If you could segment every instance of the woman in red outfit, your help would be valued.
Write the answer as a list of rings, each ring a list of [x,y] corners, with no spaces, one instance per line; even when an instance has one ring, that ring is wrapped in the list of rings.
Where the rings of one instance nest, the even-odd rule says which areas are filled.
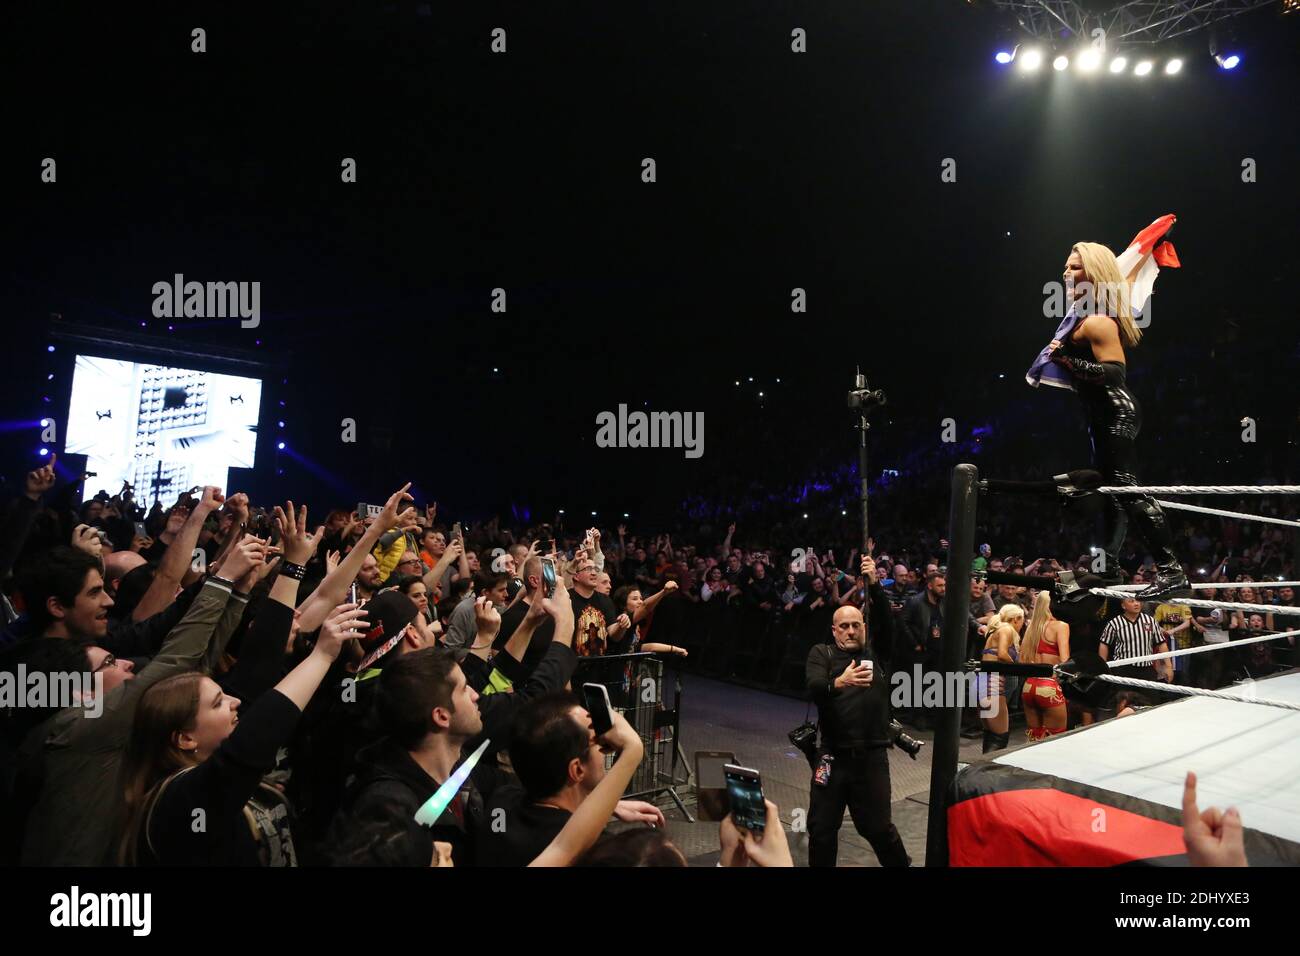
[[[1020,648],[1020,663],[1057,664],[1069,659],[1069,626],[1051,615],[1049,591],[1039,591],[1034,601],[1032,615]],[[1058,681],[1050,677],[1031,677],[1026,680],[1021,695],[1029,740],[1036,741],[1065,730],[1067,721],[1066,702]]]

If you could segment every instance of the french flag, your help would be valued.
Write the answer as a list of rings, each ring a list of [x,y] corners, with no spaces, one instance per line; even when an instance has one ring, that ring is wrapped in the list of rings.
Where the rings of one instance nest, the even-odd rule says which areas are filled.
[[[1119,270],[1131,283],[1130,302],[1135,318],[1144,312],[1160,267],[1177,268],[1181,266],[1175,250],[1170,242],[1161,240],[1176,222],[1175,214],[1165,214],[1137,234],[1125,251],[1116,258]],[[1068,373],[1049,359],[1050,346],[1045,346],[1026,373],[1026,382],[1033,387],[1044,385],[1072,390],[1073,386]],[[1075,307],[1072,303],[1071,308],[1052,337],[1064,343],[1079,319],[1075,314]]]

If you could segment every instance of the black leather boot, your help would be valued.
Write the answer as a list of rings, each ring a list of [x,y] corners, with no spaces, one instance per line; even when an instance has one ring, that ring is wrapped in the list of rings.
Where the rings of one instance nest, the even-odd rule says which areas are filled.
[[[993,750],[997,749],[998,735],[991,731],[985,730],[983,734],[983,738],[982,753],[986,754]]]
[[[1100,570],[1094,570],[1100,580],[1096,586],[1105,587],[1113,587],[1122,583],[1124,578],[1118,555],[1126,537],[1129,520],[1127,510],[1121,501],[1112,497],[1106,512],[1104,524],[1104,542],[1102,556],[1102,564]],[[1095,563],[1090,570],[1095,569]]]
[[[1157,574],[1153,583],[1135,596],[1141,601],[1150,601],[1178,596],[1189,597],[1192,593],[1187,577],[1172,549],[1172,539],[1164,513],[1159,504],[1149,497],[1143,496],[1129,504],[1130,519],[1156,561]]]

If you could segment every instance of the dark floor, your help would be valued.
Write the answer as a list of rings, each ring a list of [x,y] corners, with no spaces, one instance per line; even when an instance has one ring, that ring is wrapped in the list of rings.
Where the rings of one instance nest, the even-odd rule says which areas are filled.
[[[778,807],[788,832],[798,808],[806,819],[811,775],[804,755],[789,744],[787,733],[805,720],[805,703],[794,699],[684,673],[682,680],[680,747],[686,763],[678,761],[677,779],[685,779],[695,752],[705,749],[735,752],[738,762],[761,771],[765,793]],[[914,761],[896,747],[889,750],[894,822],[916,866],[924,863],[929,795],[931,745],[927,745]],[[687,821],[668,794],[656,800],[664,810],[670,836],[693,866],[712,866],[718,861],[718,823]],[[873,851],[856,832],[847,814],[840,836],[839,866],[879,866]],[[807,834],[802,832],[788,833],[796,865],[807,864]],[[961,739],[958,761],[966,762],[981,755],[981,739]],[[675,789],[692,816],[696,816],[693,784],[685,783]],[[932,744],[933,733],[908,729],[909,733]]]

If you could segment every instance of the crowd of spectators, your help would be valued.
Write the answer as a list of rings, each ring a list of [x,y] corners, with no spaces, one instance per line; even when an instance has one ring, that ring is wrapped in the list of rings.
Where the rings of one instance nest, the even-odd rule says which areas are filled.
[[[885,488],[864,562],[847,508],[827,509],[818,538],[798,516],[755,528],[704,521],[660,531],[564,527],[563,520],[526,527],[444,521],[433,501],[415,508],[405,487],[368,515],[336,508],[314,529],[303,506],[256,507],[246,497],[208,486],[146,509],[128,486],[72,504],[81,476],[58,485],[53,462],[25,477],[24,493],[6,505],[0,539],[5,620],[0,675],[20,690],[3,708],[3,859],[33,864],[291,864],[546,865],[683,864],[684,856],[664,835],[658,807],[621,798],[644,753],[644,742],[621,716],[599,737],[581,700],[566,689],[581,659],[649,651],[678,667],[801,694],[808,647],[826,641],[837,608],[864,604],[870,584],[885,588],[908,663],[934,669],[944,611],[948,543],[935,528],[946,501],[919,502]],[[1258,614],[1195,610],[1172,601],[1151,609],[1162,643],[1181,647],[1300,628],[1293,587],[1262,583],[1294,577],[1293,553],[1280,527],[1201,517],[1184,522],[1179,554],[1198,580],[1222,584],[1216,597],[1277,607]],[[980,527],[989,540],[973,559],[968,656],[978,656],[986,621],[1007,603],[1030,609],[1035,592],[1016,585],[985,585],[984,571],[1086,575],[1096,558],[1085,544],[1087,513],[1060,522],[1055,549],[1023,547],[1033,515],[1016,512]],[[1161,679],[1210,687],[1295,664],[1294,637],[1159,668]],[[782,827],[769,826],[761,839],[724,821],[719,834],[723,865],[790,865]],[[416,820],[471,753],[473,771],[422,826]],[[1119,559],[1134,584],[1150,574],[1150,559],[1131,546]],[[1096,652],[1105,636],[1072,635],[1073,653]],[[610,819],[661,825],[603,832]],[[1099,708],[1083,699],[1075,720],[1095,720]],[[49,693],[23,695],[44,674]],[[92,678],[83,686],[57,681],[78,673]]]
[[[684,647],[643,640],[644,626],[676,583],[643,590],[624,566],[657,583],[666,569],[629,544],[607,565],[597,530],[545,542],[516,540],[493,524],[467,529],[439,524],[435,503],[417,510],[403,487],[370,515],[336,509],[313,531],[305,505],[262,507],[215,487],[194,488],[169,507],[139,505],[129,486],[70,505],[80,475],[60,488],[54,461],[26,476],[22,495],[7,504],[0,533],[5,628],[0,640],[0,798],[0,861],[33,865],[686,865],[655,804],[622,798],[646,751],[643,738],[616,709],[602,733],[570,686],[580,658],[637,650],[685,657]],[[770,802],[770,826],[761,834],[722,821],[718,841],[722,866],[792,866],[786,835]],[[605,832],[612,819],[632,826]]]

